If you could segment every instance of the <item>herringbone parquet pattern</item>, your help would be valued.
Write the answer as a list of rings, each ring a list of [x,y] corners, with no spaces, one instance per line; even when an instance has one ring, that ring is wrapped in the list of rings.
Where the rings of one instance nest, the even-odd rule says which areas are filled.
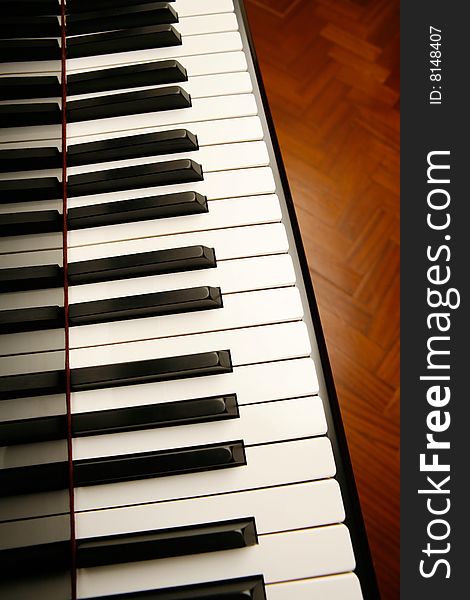
[[[383,600],[396,600],[399,596],[398,545],[399,501],[398,463],[399,459],[399,126],[399,0],[246,0],[250,23],[295,203],[325,332],[371,546]]]

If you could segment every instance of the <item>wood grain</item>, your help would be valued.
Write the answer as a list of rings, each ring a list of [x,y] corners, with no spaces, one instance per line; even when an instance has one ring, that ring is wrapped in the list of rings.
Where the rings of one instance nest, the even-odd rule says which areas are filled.
[[[327,342],[373,556],[383,600],[399,599],[399,211],[399,0],[246,0],[246,6],[266,89],[291,187]]]

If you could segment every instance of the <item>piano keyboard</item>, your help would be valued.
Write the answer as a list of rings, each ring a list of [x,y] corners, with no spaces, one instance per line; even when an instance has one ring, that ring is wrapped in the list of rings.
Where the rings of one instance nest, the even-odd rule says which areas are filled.
[[[0,0],[6,18],[0,27],[0,234],[0,596],[6,600],[28,599],[289,600],[370,600],[378,596],[314,298],[287,185],[260,85],[243,6],[239,0],[174,0],[169,2],[96,0]]]

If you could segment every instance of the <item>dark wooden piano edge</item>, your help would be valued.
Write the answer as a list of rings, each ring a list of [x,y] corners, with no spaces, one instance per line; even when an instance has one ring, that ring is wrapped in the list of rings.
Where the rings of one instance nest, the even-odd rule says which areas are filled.
[[[331,442],[337,469],[336,478],[340,484],[346,515],[345,521],[350,533],[356,560],[355,572],[360,580],[364,600],[381,600],[359,499],[339,405],[317,303],[289,184],[273,122],[250,28],[244,0],[234,0],[235,6],[242,18],[255,72],[260,95],[269,131],[293,233],[297,252],[308,300],[309,308],[315,332],[322,368],[328,402],[324,402],[326,416],[328,427],[328,436]]]

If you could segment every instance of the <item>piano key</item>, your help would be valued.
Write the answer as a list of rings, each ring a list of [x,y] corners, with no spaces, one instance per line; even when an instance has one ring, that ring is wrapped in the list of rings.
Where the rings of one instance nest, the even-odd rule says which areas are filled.
[[[182,158],[177,160],[143,164],[100,171],[90,171],[79,174],[70,174],[67,188],[69,197],[86,196],[92,194],[106,193],[139,188],[144,188],[201,181],[203,179],[202,168],[195,160]]]
[[[111,279],[119,279],[136,277],[140,275],[151,275],[198,269],[214,268],[216,264],[213,250],[204,246],[189,246],[191,247],[175,248],[167,250],[158,250],[140,253],[128,254],[116,257],[106,257],[99,259],[68,263],[68,277],[71,284],[87,283],[105,281]]]
[[[325,434],[326,430],[326,422],[321,400],[316,396],[267,403],[255,404],[240,407],[240,418],[216,422],[189,424],[176,433],[171,428],[159,429],[157,433],[152,429],[137,431],[97,435],[77,438],[73,442],[73,460],[80,460],[126,454],[170,450],[176,442],[180,448],[192,447],[210,443],[217,443],[226,439],[243,439],[246,446],[305,438]],[[11,448],[13,456],[16,448]]]
[[[151,156],[188,152],[198,150],[198,144],[196,136],[186,129],[179,129],[167,131],[122,137],[104,141],[73,145],[68,148],[67,157],[67,163],[70,167],[95,163],[99,163]]]
[[[196,5],[190,0],[175,0],[174,7],[180,17],[185,17],[199,15],[205,15],[215,13],[229,12],[234,11],[233,0],[201,0]]]
[[[4,173],[11,172],[34,170],[54,168],[60,168],[62,164],[62,156],[58,148],[52,147],[46,147],[42,148],[34,148],[12,149],[0,150],[0,172]]]
[[[169,338],[90,348],[72,349],[70,353],[70,364],[72,369],[91,367],[102,364],[118,364],[127,362],[130,356],[137,361],[144,361],[175,356],[183,353],[187,355],[202,352],[212,352],[214,348],[230,348],[232,362],[234,366],[291,358],[297,358],[309,356],[310,348],[304,323],[300,322],[287,323],[254,327],[218,332],[195,334],[189,336]],[[33,364],[35,356],[31,355],[29,358]],[[7,358],[1,359],[7,365]],[[272,345],[278,343],[277,347]]]
[[[132,481],[143,481],[148,478],[157,479],[162,477],[166,478],[170,476],[216,471],[246,465],[245,451],[243,441],[234,441],[221,444],[217,444],[158,452],[126,455],[115,457],[104,457],[74,462],[74,482],[76,486],[93,487],[100,485],[112,483],[124,483]],[[0,479],[4,471],[0,471]]]
[[[228,394],[224,396],[193,399],[177,402],[124,408],[75,414],[72,417],[72,428],[74,438],[79,437],[148,429],[159,427],[172,427],[203,422],[206,423],[239,417],[238,406],[235,394]],[[9,428],[13,428],[14,421],[12,421]],[[34,420],[30,420],[31,426]]]
[[[65,378],[64,371],[44,371],[35,373],[5,375],[0,377],[0,400],[43,395],[46,395],[65,392]]]
[[[191,527],[185,527],[167,528],[139,533],[115,535],[111,536],[82,539],[77,542],[77,568],[83,568],[128,562],[130,556],[136,561],[140,561],[221,551],[238,548],[244,548],[257,544],[257,537],[255,523],[253,518],[247,518],[216,523],[212,522]]]
[[[186,192],[177,194],[133,199],[129,201],[112,202],[95,206],[86,206],[68,210],[68,230],[82,229],[86,228],[136,222],[144,220],[151,220],[179,216],[185,216],[199,214],[206,214],[208,210],[207,199],[199,194],[192,192]]]
[[[234,13],[222,12],[217,14],[206,14],[199,16],[184,17],[180,18],[177,28],[183,37],[183,41],[186,36],[208,34],[222,32],[239,31],[237,19]]]
[[[20,444],[29,444],[37,442],[43,442],[64,439],[67,437],[67,418],[65,414],[44,417],[33,419],[22,419],[11,421],[4,421],[0,422],[0,446],[10,446]]]
[[[294,598],[297,600],[324,600],[326,597],[329,600],[363,600],[361,588],[358,578],[354,573],[347,573],[338,575],[280,583],[267,586],[267,600],[290,600]]]
[[[1,5],[6,14],[15,14],[22,15],[26,14],[33,15],[60,15],[60,6],[58,0],[2,0]]]
[[[67,122],[72,123],[84,121],[117,117],[136,114],[190,108],[191,100],[188,94],[178,86],[135,91],[119,94],[105,95],[79,100],[72,100],[67,103]]]
[[[3,16],[0,25],[0,38],[4,39],[11,38],[45,38],[54,37],[59,38],[61,35],[61,28],[59,19],[55,16],[36,16],[26,13],[19,15],[11,16],[11,13],[5,13],[2,5]],[[23,14],[28,14],[27,18]]]
[[[355,566],[354,555],[348,530],[344,525],[331,525],[333,526],[259,536],[259,544],[242,550],[230,550],[214,554],[209,553],[186,557],[173,558],[78,570],[78,598],[84,598],[95,595],[103,595],[121,592],[130,592],[175,586],[181,582],[181,572],[185,572],[185,583],[190,584],[212,581],[215,572],[220,579],[227,579],[263,573],[266,584],[351,571]]]
[[[0,225],[0,235],[7,237],[56,232],[62,231],[63,223],[62,215],[57,211],[35,211],[37,212],[8,213],[2,215]],[[8,251],[6,246],[4,250]]]
[[[15,268],[40,267],[57,265],[62,266],[62,249],[57,247],[56,249],[34,252],[29,252],[25,251],[23,255],[21,251],[9,254],[4,254],[0,255],[0,264],[2,267]],[[27,240],[29,236],[21,237],[16,237],[5,238],[6,245],[19,240]],[[55,237],[56,243],[59,238],[58,234],[43,234],[48,237],[51,236]],[[60,285],[63,286],[63,279]],[[32,289],[28,287],[27,289]]]
[[[298,290],[292,287],[227,295],[223,297],[223,307],[218,306],[219,310],[200,312],[195,320],[193,313],[171,314],[141,318],[137,315],[131,320],[122,320],[111,323],[103,321],[87,325],[72,326],[70,330],[70,348],[128,342],[152,338],[152,339],[213,331],[221,331],[230,329],[300,320],[304,314]],[[18,335],[5,337],[5,341],[12,353],[37,351],[34,341],[29,350],[27,341],[21,342]],[[138,297],[129,297],[129,304],[139,301]],[[41,346],[41,340],[38,340],[39,347],[45,350],[57,349]]]
[[[110,596],[101,596],[101,600],[129,600],[133,599],[138,600],[238,600],[266,600],[263,578],[261,575],[254,577],[240,578],[222,581],[216,581],[203,584],[199,584],[187,586],[181,586],[164,589],[144,591],[127,594],[118,594]]]
[[[75,391],[141,383],[205,376],[231,372],[232,368],[229,350],[222,350],[188,355],[133,361],[120,364],[102,364],[78,368],[74,368],[71,373],[71,388]]]
[[[88,57],[94,57],[97,55],[108,55],[125,51],[140,51],[152,48],[166,48],[181,44],[181,36],[175,28],[171,25],[151,25],[147,26],[131,28],[117,31],[109,31],[104,33],[94,34],[88,34],[81,36],[69,38],[67,46],[67,59],[74,59]]]
[[[97,435],[159,427],[171,427],[193,423],[218,421],[224,419],[239,418],[238,407],[234,393],[223,396],[194,399],[177,402],[136,407],[81,413],[72,416],[72,435],[75,437]],[[67,435],[67,423],[65,414],[7,421],[0,421],[0,445],[7,446],[64,439]]]
[[[62,183],[55,177],[46,177],[42,178],[28,178],[17,180],[8,179],[0,180],[0,194],[2,203],[14,203],[28,201],[34,201],[54,199],[62,197]]]
[[[63,541],[57,541],[39,545],[26,547],[18,547],[4,550],[0,550],[0,557],[2,568],[7,575],[2,577],[2,579],[14,576],[23,576],[26,569],[28,570],[28,576],[39,574],[43,575],[49,571],[53,570],[58,571],[63,571],[69,568],[70,562],[69,555],[70,541],[65,540]]]
[[[0,128],[24,127],[53,124],[61,123],[62,119],[60,108],[58,103],[37,103],[33,104],[0,104]]]
[[[12,467],[0,469],[0,497],[13,496],[35,492],[36,493],[66,489],[68,486],[68,462],[50,462],[42,464],[36,464],[28,466]]]
[[[41,330],[58,328],[64,326],[64,315],[63,308],[56,306],[44,306],[42,307],[17,309],[0,311],[0,334],[8,334],[22,332],[29,332]]]
[[[12,292],[24,290],[32,290],[40,288],[57,287],[63,285],[63,276],[61,268],[57,265],[40,265],[42,266],[10,268],[4,268],[0,269],[0,283],[2,292]]]
[[[199,523],[235,519],[247,515],[254,516],[259,535],[338,523],[343,522],[345,514],[339,486],[334,479],[300,483],[274,488],[257,489],[232,493],[132,506],[76,513],[76,534],[78,539],[95,536],[105,536],[120,533],[131,533],[167,527],[192,526]]]
[[[173,500],[261,488],[322,479],[334,476],[335,468],[330,441],[323,437],[249,447],[245,448],[246,464],[230,471],[230,477],[222,471],[215,471],[179,476],[116,483],[104,485],[77,487],[75,491],[75,503],[76,513],[91,510],[151,502]]]
[[[288,246],[284,225],[278,223],[263,225],[256,225],[245,227],[188,233],[171,236],[163,236],[149,239],[141,239],[96,245],[88,247],[69,247],[69,259],[71,263],[119,256],[121,257],[138,253],[173,249],[180,247],[180,244],[192,243],[199,240],[206,246],[214,249],[218,260],[264,255],[287,252]],[[40,256],[46,253],[35,253]],[[140,273],[134,273],[136,277]]]
[[[4,77],[0,78],[0,100],[24,99],[47,98],[56,97],[61,95],[61,86],[58,76],[49,75],[40,77]]]
[[[238,404],[241,406],[258,402],[267,402],[317,394],[319,390],[318,381],[313,361],[309,357],[276,362],[235,367],[232,373],[213,377],[205,377],[192,380],[184,380],[135,386],[130,389],[122,388],[114,388],[72,393],[73,413],[89,412],[137,406],[141,407],[158,403],[176,402],[190,400],[207,393],[215,396],[225,394],[232,390],[236,390]],[[33,399],[26,400],[21,404],[21,400],[15,401],[18,411],[16,418],[42,415]],[[4,401],[0,406],[2,420],[15,418],[15,414]],[[53,415],[57,410],[53,405],[48,413]],[[47,405],[41,409],[47,412]]]
[[[96,71],[71,74],[67,80],[67,91],[69,95],[85,94],[142,86],[158,85],[182,82],[188,80],[186,71],[177,60],[168,60],[148,63],[131,65],[109,69],[103,69]]]
[[[120,131],[142,129],[146,127],[167,126],[174,124],[183,125],[195,122],[257,115],[257,110],[253,95],[249,94],[236,95],[220,97],[193,99],[191,110],[184,109],[143,114],[137,116],[125,116],[69,124],[69,140],[78,137],[92,135],[103,135],[110,131]],[[31,134],[31,138],[34,139],[34,129]],[[29,137],[26,131],[24,135]]]
[[[157,60],[165,60],[180,59],[187,56],[195,56],[225,52],[231,52],[244,50],[239,32],[205,33],[200,35],[186,36],[181,44],[170,47],[157,47],[153,45],[148,49],[133,51],[127,47],[127,51],[119,51],[109,54],[76,58],[68,58],[67,63],[67,72],[71,74],[87,70],[93,70],[101,68],[122,66],[130,64],[149,62]],[[20,67],[11,67],[12,72],[21,73],[21,64]],[[5,74],[9,74],[10,69],[7,67]],[[163,28],[172,26],[159,26]]]
[[[15,65],[19,62],[52,61],[60,61],[61,57],[61,50],[58,39],[16,39],[12,40],[0,40],[0,63],[11,63],[11,69],[5,69],[4,74],[15,73],[16,69]],[[29,65],[25,65],[20,72],[28,72]]]
[[[130,3],[129,0],[68,0],[67,5],[68,12],[75,14],[83,12],[88,12],[96,8],[103,10],[107,8],[122,7],[129,7]],[[156,0],[138,0],[141,5],[154,3]],[[174,0],[166,0],[169,2],[174,2]]]

